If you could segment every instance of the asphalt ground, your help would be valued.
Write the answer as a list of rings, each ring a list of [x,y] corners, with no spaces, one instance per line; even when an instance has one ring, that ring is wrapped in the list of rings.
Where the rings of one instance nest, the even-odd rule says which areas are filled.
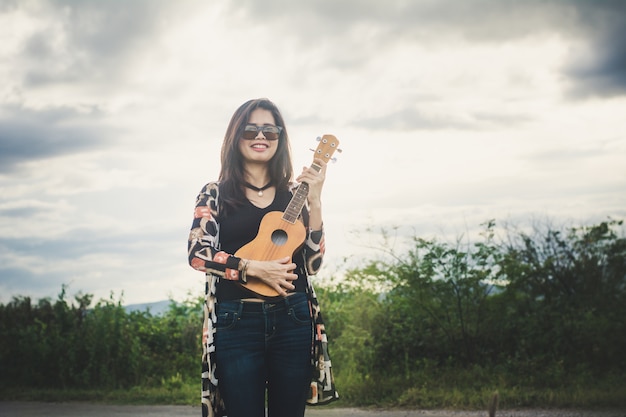
[[[191,416],[198,417],[202,414],[199,406],[180,406],[110,405],[86,403],[6,402],[0,402],[0,417],[184,417]],[[305,416],[310,417],[471,417],[485,417],[489,414],[485,411],[416,410],[378,410],[347,408],[308,407]],[[626,410],[589,411],[581,410],[505,410],[496,412],[496,417],[626,417]]]
[[[0,402],[0,417],[183,417],[192,416],[197,417],[201,416],[201,410],[199,406],[175,406],[117,405],[82,403],[10,402]],[[416,410],[370,410],[350,408],[308,407],[305,414],[306,417],[397,417],[438,417],[483,416],[487,413],[479,413],[459,414],[455,412],[424,411]]]

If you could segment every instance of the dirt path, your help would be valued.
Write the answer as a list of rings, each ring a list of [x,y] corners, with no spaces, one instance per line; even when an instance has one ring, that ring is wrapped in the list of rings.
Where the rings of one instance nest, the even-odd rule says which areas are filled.
[[[199,407],[187,406],[141,406],[97,405],[85,403],[54,403],[32,402],[0,402],[0,417],[185,417],[190,416],[197,417],[201,415]],[[370,410],[346,408],[309,407],[306,412],[306,417],[486,417],[488,412],[476,412],[432,410]],[[592,411],[570,410],[506,410],[497,412],[497,417],[626,417],[626,411]]]

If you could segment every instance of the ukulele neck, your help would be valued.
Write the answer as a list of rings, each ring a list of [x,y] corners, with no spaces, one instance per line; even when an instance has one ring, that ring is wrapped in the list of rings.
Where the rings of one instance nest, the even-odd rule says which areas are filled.
[[[288,205],[282,217],[282,219],[292,224],[296,222],[303,208],[307,198],[309,190],[309,185],[304,182],[299,185],[296,191]],[[314,169],[318,172],[321,171],[321,166],[317,164],[313,163],[310,167]]]

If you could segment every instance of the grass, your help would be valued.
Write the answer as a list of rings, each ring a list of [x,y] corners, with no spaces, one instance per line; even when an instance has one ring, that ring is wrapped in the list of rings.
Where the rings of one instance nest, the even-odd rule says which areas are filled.
[[[156,405],[198,405],[200,396],[200,383],[184,383],[177,387],[134,387],[127,389],[96,390],[92,389],[13,388],[0,389],[0,401],[32,401],[55,402],[68,402],[75,401],[114,404],[141,405],[145,404]]]
[[[608,378],[603,381],[590,381],[584,386],[579,383],[569,386],[564,383],[560,387],[542,388],[508,384],[505,377],[496,378],[494,383],[486,383],[478,378],[473,381],[460,374],[457,369],[456,380],[463,384],[455,384],[449,375],[440,374],[436,377],[423,374],[409,382],[399,377],[381,381],[359,375],[338,375],[336,381],[341,397],[339,401],[333,403],[332,407],[372,407],[418,409],[444,409],[485,410],[494,393],[499,392],[499,409],[530,408],[593,409],[626,409],[626,384],[622,378]],[[96,390],[84,389],[48,389],[4,387],[0,389],[0,401],[33,401],[56,402],[81,401],[112,404],[191,405],[198,405],[200,398],[200,381],[183,381],[179,375],[160,382],[160,386],[144,387],[139,386],[128,389]]]
[[[361,375],[337,375],[337,386],[342,396],[341,406],[401,408],[416,409],[442,409],[486,410],[496,391],[499,398],[499,409],[527,408],[598,409],[626,409],[626,376],[606,376],[602,379],[594,378],[575,378],[571,376],[565,376],[559,381],[554,381],[548,386],[538,386],[515,376],[476,369],[465,370],[453,369],[446,370],[436,369],[412,374],[409,378],[397,376],[383,380]]]

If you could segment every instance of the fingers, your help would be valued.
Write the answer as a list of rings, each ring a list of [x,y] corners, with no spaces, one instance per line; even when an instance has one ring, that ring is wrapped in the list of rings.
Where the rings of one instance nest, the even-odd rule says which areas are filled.
[[[278,262],[282,264],[285,264],[291,261],[291,257],[287,256],[276,260]]]
[[[314,164],[315,164],[322,167],[322,171],[326,171],[325,170],[327,166],[327,164],[324,160],[317,158],[314,159]]]
[[[276,261],[277,262],[282,266],[284,272],[289,273],[287,272],[291,271],[295,270],[296,266],[296,264],[292,262],[291,257],[287,256]],[[296,278],[293,279],[297,279],[297,276],[297,275],[292,273],[291,276],[295,276]]]
[[[303,170],[299,177],[295,181],[302,182],[306,182],[310,185],[310,182],[316,182],[325,178],[325,174],[327,165],[323,160],[319,159],[315,159],[314,162],[317,165],[321,166],[321,170],[319,171],[312,167],[303,167]]]
[[[296,264],[291,261],[291,257],[285,257],[277,261],[284,267],[284,275],[283,279],[279,279],[277,283],[279,287],[279,293],[284,296],[288,295],[284,289],[291,290],[296,289],[292,282],[298,278],[298,275],[292,272],[296,268]]]
[[[280,285],[276,284],[277,285],[273,285],[273,289],[280,295],[284,297],[285,296],[287,296],[287,292]]]
[[[291,257],[287,256],[276,260],[261,262],[265,265],[263,268],[264,273],[259,273],[258,278],[262,279],[268,285],[273,288],[276,292],[282,296],[286,296],[288,290],[292,290],[296,287],[291,283],[298,278],[298,275],[292,272],[296,269],[296,264],[291,261]]]
[[[272,280],[272,282],[270,286],[278,293],[283,296],[287,296],[287,290],[294,290],[295,288],[296,287],[287,280]]]

